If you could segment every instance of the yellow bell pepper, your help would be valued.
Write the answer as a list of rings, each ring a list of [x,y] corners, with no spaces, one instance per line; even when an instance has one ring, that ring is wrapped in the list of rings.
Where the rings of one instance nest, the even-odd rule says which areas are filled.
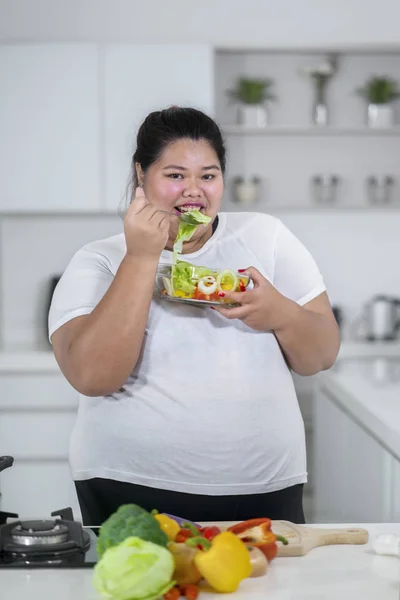
[[[161,514],[154,510],[152,514],[159,523],[161,528],[168,537],[170,541],[175,541],[177,535],[180,530],[180,525],[173,519],[167,516],[168,515]]]
[[[193,560],[195,565],[202,576],[216,592],[230,593],[235,591],[242,580],[250,576],[252,570],[250,556],[246,546],[236,535],[228,531],[224,531],[213,538],[211,542],[202,537],[189,538],[186,542],[190,546],[200,545],[203,549],[196,554]]]

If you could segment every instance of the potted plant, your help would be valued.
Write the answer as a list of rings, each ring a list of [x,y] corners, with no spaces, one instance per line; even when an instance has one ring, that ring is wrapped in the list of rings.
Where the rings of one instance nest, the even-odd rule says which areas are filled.
[[[392,126],[394,122],[394,115],[393,102],[400,97],[400,91],[397,82],[392,78],[385,76],[372,76],[363,87],[357,90],[358,94],[368,101],[367,111],[367,122],[370,127],[383,128],[387,128]]]
[[[238,110],[238,123],[250,127],[263,127],[267,126],[268,120],[266,102],[275,100],[276,96],[272,92],[273,80],[268,78],[263,79],[255,78],[248,78],[242,77],[237,80],[235,89],[228,90],[228,95],[235,101],[239,103]]]

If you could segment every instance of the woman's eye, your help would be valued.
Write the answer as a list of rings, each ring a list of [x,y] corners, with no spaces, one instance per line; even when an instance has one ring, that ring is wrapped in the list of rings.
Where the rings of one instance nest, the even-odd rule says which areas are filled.
[[[204,179],[207,181],[209,181],[215,178],[215,175],[211,174],[207,174],[203,176],[203,180]]]
[[[174,179],[178,179],[182,177],[182,174],[178,173],[172,173],[168,175],[168,177]]]

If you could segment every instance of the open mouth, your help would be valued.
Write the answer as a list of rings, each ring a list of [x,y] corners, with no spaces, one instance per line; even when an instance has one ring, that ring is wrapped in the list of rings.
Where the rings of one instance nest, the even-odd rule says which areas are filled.
[[[196,203],[188,203],[188,204],[177,206],[175,206],[175,210],[180,214],[185,212],[189,212],[194,210],[198,210],[202,213],[205,214],[205,209],[204,205]]]

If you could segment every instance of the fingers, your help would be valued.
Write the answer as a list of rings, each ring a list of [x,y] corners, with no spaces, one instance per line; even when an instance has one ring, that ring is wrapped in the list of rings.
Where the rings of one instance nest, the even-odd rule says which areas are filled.
[[[238,307],[231,308],[215,307],[215,310],[223,316],[228,319],[238,319],[242,320],[249,316],[251,310],[249,306],[240,306]]]
[[[166,211],[159,210],[155,208],[151,205],[147,205],[150,206],[148,207],[153,209],[153,213],[150,215],[149,220],[156,225],[161,228],[168,227],[169,229],[170,221],[170,213]]]
[[[234,292],[228,291],[224,292],[224,298],[238,304],[244,305],[251,302],[253,298],[253,293],[252,289],[247,291],[241,292]]]
[[[243,273],[249,275],[254,284],[254,288],[256,288],[263,284],[266,280],[266,278],[261,274],[259,270],[252,266],[248,267]]]
[[[169,215],[163,214],[160,219],[159,224],[158,222],[158,227],[163,230],[169,230],[170,224],[170,219]]]
[[[145,196],[143,188],[139,187],[137,187],[135,192],[135,196],[131,204],[130,208],[130,212],[133,212],[134,214],[138,214],[144,210],[149,204],[146,197]]]

